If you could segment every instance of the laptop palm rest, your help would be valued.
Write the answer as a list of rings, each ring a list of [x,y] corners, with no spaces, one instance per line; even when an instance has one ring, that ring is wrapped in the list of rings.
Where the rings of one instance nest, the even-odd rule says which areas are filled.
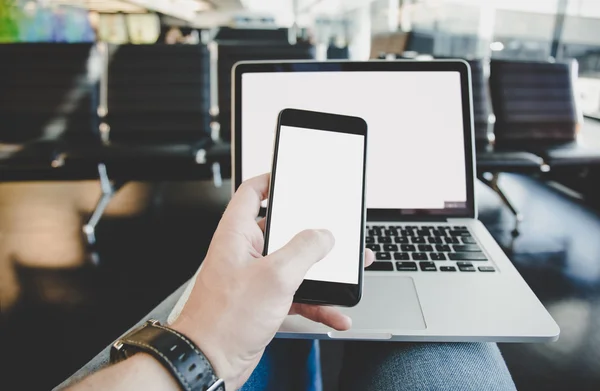
[[[359,304],[351,308],[343,308],[342,311],[353,319],[353,326],[350,332],[387,329],[392,330],[400,330],[404,329],[415,330],[423,330],[426,326],[413,279],[409,277],[370,277],[366,275],[364,280],[363,295]],[[336,332],[336,334],[344,334],[344,332]]]
[[[366,273],[364,281],[363,294],[360,302],[357,306],[350,308],[340,308],[340,310],[351,317],[354,323],[350,330],[341,332],[333,330],[323,325],[296,316],[288,317],[279,332],[297,334],[296,337],[302,338],[302,334],[324,333],[330,338],[336,339],[384,340],[388,339],[404,330],[421,330],[426,329],[426,325],[413,279],[409,277],[389,276],[370,276]]]

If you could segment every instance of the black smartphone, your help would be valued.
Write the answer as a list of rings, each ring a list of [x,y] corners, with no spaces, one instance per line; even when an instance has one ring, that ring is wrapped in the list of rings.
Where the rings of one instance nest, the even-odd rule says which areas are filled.
[[[265,233],[264,256],[282,247],[299,232],[305,229],[329,229],[335,237],[335,245],[329,254],[310,269],[294,297],[295,302],[349,306],[358,304],[362,294],[364,256],[365,204],[365,184],[367,137],[367,125],[363,118],[292,109],[284,109],[279,114],[275,138],[270,188],[267,207]]]

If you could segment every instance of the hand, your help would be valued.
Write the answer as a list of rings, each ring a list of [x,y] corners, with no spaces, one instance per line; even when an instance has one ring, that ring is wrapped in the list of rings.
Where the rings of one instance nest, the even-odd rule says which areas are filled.
[[[293,297],[310,267],[326,255],[334,245],[334,239],[331,233],[325,230],[307,230],[299,233],[284,247],[266,257],[262,256],[264,241],[263,235],[265,220],[256,221],[261,202],[268,196],[269,174],[250,179],[242,184],[230,202],[216,230],[201,269],[197,276],[193,290],[179,317],[172,326],[192,339],[209,359],[219,377],[225,379],[227,390],[236,390],[246,381],[258,363],[265,349],[288,314],[297,314],[339,330],[345,330],[351,328],[351,320],[336,309],[331,307],[292,303]],[[365,254],[365,266],[371,265],[375,256],[368,249]]]

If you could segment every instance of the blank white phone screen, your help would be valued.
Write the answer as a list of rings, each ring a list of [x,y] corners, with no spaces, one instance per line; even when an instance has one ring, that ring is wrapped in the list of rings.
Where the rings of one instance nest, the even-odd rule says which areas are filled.
[[[286,126],[281,125],[273,188],[268,247],[268,252],[272,253],[285,245],[298,233],[306,229],[329,229],[335,237],[335,244],[331,252],[309,270],[305,278],[312,280],[357,284],[359,279],[362,213],[363,203],[364,148],[365,136],[359,135]]]

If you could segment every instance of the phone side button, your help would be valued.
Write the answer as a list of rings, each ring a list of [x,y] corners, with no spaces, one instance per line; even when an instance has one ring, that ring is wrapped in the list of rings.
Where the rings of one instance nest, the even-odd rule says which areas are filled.
[[[388,340],[392,338],[392,333],[369,333],[346,331],[332,331],[327,333],[328,337],[332,339],[347,339],[352,340],[350,339],[365,340]]]

